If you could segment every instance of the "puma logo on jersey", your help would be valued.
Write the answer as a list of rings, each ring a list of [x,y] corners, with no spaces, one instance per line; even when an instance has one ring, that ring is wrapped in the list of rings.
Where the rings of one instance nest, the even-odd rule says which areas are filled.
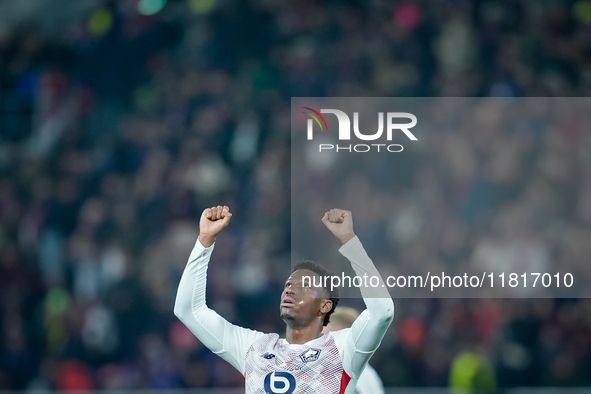
[[[267,352],[260,356],[262,357],[269,360],[275,357],[275,355]]]
[[[321,350],[319,349],[311,348],[305,352],[300,355],[300,359],[305,363],[318,360]]]

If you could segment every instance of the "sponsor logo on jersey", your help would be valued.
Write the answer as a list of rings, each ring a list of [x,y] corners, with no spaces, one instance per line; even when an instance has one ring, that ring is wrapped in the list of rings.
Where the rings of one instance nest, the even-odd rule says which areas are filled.
[[[305,363],[314,361],[318,360],[321,350],[319,349],[311,348],[300,355],[300,359]]]
[[[267,352],[260,356],[262,357],[269,360],[270,359],[275,358],[273,357],[277,357],[273,354]]]
[[[267,394],[291,394],[295,390],[296,386],[296,382],[294,376],[287,372],[272,372],[267,374],[264,381],[264,389]]]

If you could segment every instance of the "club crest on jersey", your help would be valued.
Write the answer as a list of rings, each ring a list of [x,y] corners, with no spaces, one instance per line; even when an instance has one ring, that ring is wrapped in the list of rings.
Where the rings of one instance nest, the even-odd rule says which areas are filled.
[[[275,357],[275,355],[267,352],[260,356],[262,357],[269,360]]]
[[[311,348],[300,355],[300,359],[305,363],[314,361],[318,360],[321,350],[319,349]]]

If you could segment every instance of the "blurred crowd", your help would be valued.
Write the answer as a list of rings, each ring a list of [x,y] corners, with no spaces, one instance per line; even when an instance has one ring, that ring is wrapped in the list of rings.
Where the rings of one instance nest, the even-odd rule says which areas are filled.
[[[300,96],[585,96],[591,94],[591,3],[587,1],[498,0],[328,1],[255,0],[230,2],[170,0],[162,11],[152,17],[138,14],[135,0],[108,2],[51,34],[27,25],[0,30],[0,389],[180,388],[242,386],[243,378],[226,363],[203,347],[172,313],[177,284],[198,232],[197,223],[202,208],[223,202],[235,213],[231,225],[219,240],[209,272],[207,304],[233,323],[264,331],[283,332],[284,325],[276,314],[280,291],[290,266],[290,98]],[[403,214],[386,232],[400,259],[411,262],[427,257],[452,261],[473,256],[487,256],[487,242],[503,242],[518,221],[517,235],[527,238],[536,258],[583,260],[591,251],[591,143],[587,129],[543,129],[530,140],[489,152],[492,135],[470,138],[462,131],[447,137],[457,142],[435,152],[404,181],[403,196],[389,196]],[[457,356],[473,351],[490,365],[500,386],[591,385],[591,304],[588,299],[492,300],[398,299],[395,321],[372,362],[387,386],[447,386]],[[423,206],[447,230],[440,238],[421,244]],[[517,218],[524,203],[545,215],[536,223],[541,232],[530,232]],[[367,180],[358,179],[348,187],[355,198],[372,190]],[[529,198],[516,204],[514,196],[525,187]],[[439,184],[441,170],[451,182]],[[490,220],[478,220],[484,211]]]

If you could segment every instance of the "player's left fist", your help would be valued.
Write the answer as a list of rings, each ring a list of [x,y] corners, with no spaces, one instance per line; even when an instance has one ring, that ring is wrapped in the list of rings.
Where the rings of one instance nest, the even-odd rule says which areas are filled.
[[[344,244],[356,236],[355,235],[353,229],[352,213],[350,211],[339,209],[332,209],[326,212],[322,219],[322,221],[329,230]]]
[[[199,240],[204,247],[209,247],[214,243],[217,236],[229,223],[232,216],[228,206],[218,206],[205,209],[201,215],[199,227],[200,229]]]

